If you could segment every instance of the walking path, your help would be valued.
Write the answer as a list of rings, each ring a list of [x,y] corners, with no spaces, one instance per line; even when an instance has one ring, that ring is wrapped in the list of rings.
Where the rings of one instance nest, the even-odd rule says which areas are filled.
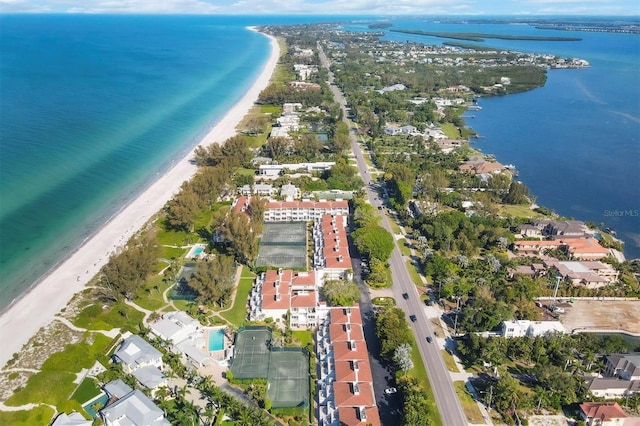
[[[66,326],[72,330],[80,332],[97,332],[102,334],[113,339],[120,333],[120,330],[116,328],[109,330],[89,330],[85,328],[77,327],[66,318],[61,316],[58,313],[53,319],[62,322]]]

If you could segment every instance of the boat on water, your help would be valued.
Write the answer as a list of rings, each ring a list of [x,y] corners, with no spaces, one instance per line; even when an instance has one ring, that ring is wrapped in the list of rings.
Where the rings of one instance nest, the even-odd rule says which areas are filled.
[[[476,104],[477,105],[472,105],[468,107],[468,110],[475,111],[481,110],[482,108],[482,107]]]

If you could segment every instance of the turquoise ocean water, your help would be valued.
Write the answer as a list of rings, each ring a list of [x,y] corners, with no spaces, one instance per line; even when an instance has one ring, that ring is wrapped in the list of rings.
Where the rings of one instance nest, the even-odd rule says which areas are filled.
[[[248,25],[333,21],[340,18],[303,17],[106,16],[66,15],[0,15],[0,278],[0,309],[8,304],[75,249],[112,215],[196,144],[242,95],[258,74],[268,55],[268,39],[243,28]],[[638,36],[591,33],[580,44],[564,44],[505,42],[490,45],[583,57],[594,64],[589,70],[551,72],[547,87],[524,94],[480,101],[484,108],[470,124],[486,137],[478,142],[483,151],[495,153],[503,163],[514,163],[541,203],[563,214],[606,223],[627,239],[627,253],[640,256],[640,243],[627,237],[638,237],[640,219],[628,213],[640,208],[638,115],[640,94]],[[475,29],[453,25],[461,31],[535,31],[526,26],[482,25]],[[423,29],[438,24],[404,20],[395,22],[396,27]],[[415,40],[438,45],[443,40],[423,38]],[[365,25],[347,25],[351,29],[366,30]]]

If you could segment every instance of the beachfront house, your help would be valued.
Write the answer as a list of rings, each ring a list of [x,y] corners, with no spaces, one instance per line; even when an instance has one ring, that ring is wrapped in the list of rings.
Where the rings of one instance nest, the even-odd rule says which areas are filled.
[[[124,339],[118,350],[114,353],[113,358],[114,362],[121,364],[124,372],[132,375],[144,386],[150,389],[154,389],[167,384],[166,377],[162,371],[163,367],[162,354],[155,348],[138,335],[131,335]]]
[[[206,341],[203,328],[199,322],[191,317],[186,313],[182,311],[175,311],[164,314],[161,320],[151,325],[150,330],[151,334],[172,343],[171,348],[172,352],[180,354],[197,367],[210,365],[213,361],[206,349]]]
[[[99,414],[104,422],[105,426],[170,426],[169,422],[164,416],[164,412],[153,403],[148,397],[138,390],[133,390],[120,380],[105,384],[104,389],[109,399],[105,407],[100,410]]]

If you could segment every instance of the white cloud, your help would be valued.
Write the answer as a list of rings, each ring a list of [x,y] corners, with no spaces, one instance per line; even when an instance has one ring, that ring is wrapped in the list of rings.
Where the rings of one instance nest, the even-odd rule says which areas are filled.
[[[153,13],[176,14],[249,14],[253,15],[268,14],[374,15],[435,15],[458,14],[473,15],[486,14],[585,14],[591,11],[595,14],[610,13],[633,15],[638,15],[637,0],[501,0],[497,1],[463,0],[0,0],[0,12],[32,11],[36,10],[79,13]]]

